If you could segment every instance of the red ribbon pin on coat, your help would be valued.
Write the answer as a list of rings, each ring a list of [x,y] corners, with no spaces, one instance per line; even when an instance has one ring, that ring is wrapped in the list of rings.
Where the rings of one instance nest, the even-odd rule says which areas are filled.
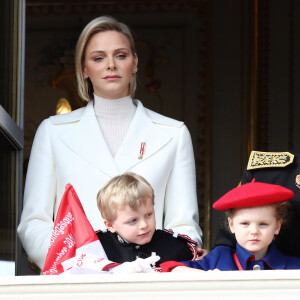
[[[138,159],[142,159],[144,154],[145,146],[146,143],[145,142],[141,142],[140,150],[140,154],[138,158]]]

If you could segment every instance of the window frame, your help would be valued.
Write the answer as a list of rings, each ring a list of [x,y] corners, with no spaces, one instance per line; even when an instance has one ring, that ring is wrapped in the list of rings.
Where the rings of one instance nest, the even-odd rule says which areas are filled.
[[[8,3],[9,12],[8,19],[10,35],[8,46],[11,54],[8,73],[9,75],[9,92],[7,96],[12,108],[10,114],[0,104],[0,134],[13,146],[14,154],[12,159],[13,163],[11,167],[13,176],[11,176],[12,188],[12,201],[15,201],[15,227],[16,229],[19,222],[23,204],[22,202],[23,184],[23,161],[24,133],[23,129],[24,123],[24,81],[25,27],[26,5],[26,0],[11,0]],[[20,274],[20,269],[19,258],[21,254],[21,244],[15,231],[15,247],[14,251],[16,267],[15,270],[15,275]]]

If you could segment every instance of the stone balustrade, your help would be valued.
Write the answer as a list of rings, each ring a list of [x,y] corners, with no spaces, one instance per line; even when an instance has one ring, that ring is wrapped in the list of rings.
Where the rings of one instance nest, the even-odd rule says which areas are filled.
[[[300,299],[300,270],[291,270],[277,271],[239,271],[221,272],[215,271],[206,272],[138,274],[119,274],[115,275],[107,274],[90,275],[46,276],[30,276],[0,277],[0,299],[31,299],[29,300],[40,299],[44,300],[51,299],[86,299],[90,300],[95,299],[120,299],[124,300],[129,299],[149,299],[153,300],[164,299],[216,299],[220,300],[249,299],[280,299],[284,300],[291,299]]]

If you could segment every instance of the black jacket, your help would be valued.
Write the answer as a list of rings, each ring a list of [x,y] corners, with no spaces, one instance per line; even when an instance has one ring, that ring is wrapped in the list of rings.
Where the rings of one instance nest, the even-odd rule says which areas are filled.
[[[188,245],[191,241],[181,236],[175,237],[168,231],[160,230],[156,230],[150,242],[144,245],[139,245],[126,242],[115,233],[98,231],[97,235],[104,249],[109,260],[119,263],[135,261],[138,258],[146,258],[152,255],[152,252],[161,257],[157,264],[171,260],[178,261],[193,260],[196,254],[193,245]],[[192,243],[196,246],[196,242]]]

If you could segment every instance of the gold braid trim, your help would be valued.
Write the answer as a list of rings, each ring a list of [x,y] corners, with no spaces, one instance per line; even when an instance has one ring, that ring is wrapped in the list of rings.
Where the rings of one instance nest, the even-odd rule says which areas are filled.
[[[292,163],[294,158],[294,155],[288,152],[266,152],[252,151],[250,155],[248,163],[247,170],[251,170],[260,168],[275,167],[284,167]]]

